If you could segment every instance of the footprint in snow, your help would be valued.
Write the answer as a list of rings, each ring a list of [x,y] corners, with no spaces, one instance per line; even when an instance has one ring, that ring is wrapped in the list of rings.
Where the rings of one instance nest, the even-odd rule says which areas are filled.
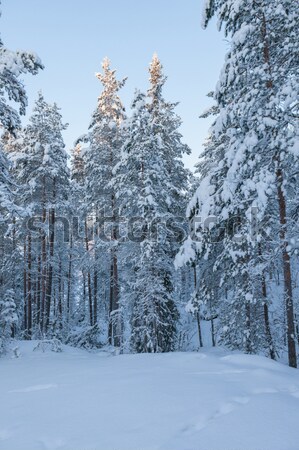
[[[227,402],[220,405],[218,409],[208,417],[201,417],[195,425],[191,426],[186,426],[181,430],[186,433],[192,433],[195,431],[199,431],[209,425],[213,420],[217,419],[222,416],[229,414],[237,408],[248,403],[250,400],[250,398],[245,396],[238,397],[234,397],[231,402]]]
[[[9,391],[11,393],[24,393],[36,391],[45,390],[55,388],[58,386],[55,384],[45,384],[43,385],[37,385],[31,386],[21,389],[17,389]]]
[[[65,447],[65,443],[63,439],[57,438],[54,439],[45,437],[39,440],[39,444],[41,444],[41,447],[46,450],[57,450],[63,447]]]
[[[7,430],[0,430],[0,441],[2,441],[7,439],[11,436],[11,432],[10,434]]]
[[[276,389],[272,388],[263,388],[259,389],[255,389],[251,392],[254,394],[274,394],[280,392]]]

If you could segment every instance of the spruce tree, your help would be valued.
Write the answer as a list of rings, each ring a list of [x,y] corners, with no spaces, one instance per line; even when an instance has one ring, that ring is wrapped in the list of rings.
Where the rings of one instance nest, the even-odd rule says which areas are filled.
[[[15,162],[16,166],[16,178],[19,185],[18,200],[26,209],[23,232],[24,240],[24,289],[25,329],[28,336],[32,335],[33,325],[42,333],[48,333],[51,319],[52,333],[56,320],[61,320],[63,299],[62,294],[62,285],[65,281],[63,274],[68,229],[64,220],[67,216],[69,188],[69,172],[67,166],[67,157],[61,132],[67,127],[62,122],[61,114],[56,104],[52,105],[48,104],[40,92],[31,117],[29,125],[24,129],[22,143],[22,151],[18,154]]]
[[[27,73],[36,74],[43,66],[38,56],[31,52],[17,51],[12,51],[6,48],[0,38],[0,122],[4,131],[15,134],[20,125],[20,119],[19,114],[24,115],[27,104],[27,98],[26,91],[22,82],[20,76]],[[15,264],[19,262],[18,255],[18,249],[16,239],[16,220],[21,216],[22,212],[16,205],[15,191],[16,187],[9,172],[10,164],[4,152],[2,140],[0,148],[0,223],[1,239],[0,250],[1,254],[0,281],[0,293],[1,301],[4,302],[11,297],[10,293],[14,291],[14,296],[19,293],[15,282],[17,278],[16,273],[20,274],[21,268]],[[1,327],[0,340],[2,337],[3,329],[7,330],[7,327]],[[13,106],[13,102],[19,106],[17,111]]]
[[[129,290],[132,303],[132,317],[131,321],[132,331],[131,344],[134,351],[141,352],[159,352],[172,351],[175,347],[176,331],[178,316],[174,278],[173,254],[178,245],[173,227],[175,222],[181,214],[189,175],[183,166],[182,155],[190,150],[181,141],[181,135],[178,130],[181,122],[174,111],[175,104],[167,103],[162,96],[162,89],[166,79],[163,74],[162,65],[155,54],[150,66],[150,87],[147,96],[137,91],[133,104],[133,114],[127,125],[127,139],[123,148],[122,157],[118,167],[118,193],[124,214],[132,219],[129,240],[127,251],[130,255],[130,265]]]
[[[298,44],[296,39],[297,13],[295,3],[288,1],[239,1],[237,7],[234,1],[212,1],[206,3],[204,22],[205,26],[214,13],[218,15],[220,25],[224,25],[226,34],[231,37],[231,44],[215,94],[219,112],[211,131],[211,154],[207,155],[209,172],[202,180],[189,208],[195,214],[206,217],[212,216],[218,218],[212,225],[213,233],[225,228],[220,244],[220,252],[214,265],[222,270],[220,285],[227,289],[227,305],[222,315],[226,323],[222,329],[222,337],[225,343],[243,349],[248,352],[256,352],[266,341],[273,358],[273,347],[269,333],[268,301],[265,286],[268,268],[264,254],[270,248],[281,255],[285,287],[284,297],[286,312],[289,365],[296,367],[296,359],[291,264],[288,241],[290,231],[287,195],[292,195],[292,189],[286,190],[286,179],[292,184],[296,183],[290,172],[290,168],[298,165],[296,145],[299,128],[295,126],[296,116],[296,97],[298,93]],[[209,258],[213,243],[206,238],[212,233],[207,233],[201,244],[201,255]],[[274,236],[278,229],[281,241],[277,246],[265,232],[268,228]],[[199,227],[200,237],[204,236],[204,227]],[[261,317],[264,312],[264,323],[256,319]]]
[[[84,139],[90,143],[84,154],[86,181],[86,191],[87,213],[97,225],[93,231],[90,240],[86,229],[86,250],[93,259],[93,265],[87,273],[90,311],[90,325],[97,324],[98,300],[101,284],[106,285],[108,276],[109,299],[108,338],[110,344],[119,347],[122,339],[121,320],[121,312],[119,306],[119,271],[117,243],[117,232],[116,225],[112,225],[107,240],[100,238],[101,221],[106,217],[112,217],[110,222],[116,223],[118,215],[118,206],[114,187],[112,185],[113,171],[119,160],[121,147],[124,140],[122,125],[125,115],[124,108],[118,95],[118,91],[124,86],[126,79],[120,81],[116,79],[115,70],[111,70],[109,58],[105,58],[102,64],[103,72],[96,75],[104,87],[98,99],[97,107],[92,117],[88,134]],[[101,274],[104,267],[106,274]]]

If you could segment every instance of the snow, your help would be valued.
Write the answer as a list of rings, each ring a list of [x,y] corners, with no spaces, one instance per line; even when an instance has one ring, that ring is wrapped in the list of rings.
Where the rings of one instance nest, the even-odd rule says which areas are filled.
[[[33,352],[35,342],[21,342],[20,346],[21,358],[1,358],[0,363],[1,367],[0,450],[41,450],[45,449],[78,450],[252,450],[297,450],[299,435],[299,380],[297,371],[262,357],[245,355],[218,349],[209,349],[193,353],[150,354],[113,356],[107,352],[90,353],[64,346],[63,353]]]

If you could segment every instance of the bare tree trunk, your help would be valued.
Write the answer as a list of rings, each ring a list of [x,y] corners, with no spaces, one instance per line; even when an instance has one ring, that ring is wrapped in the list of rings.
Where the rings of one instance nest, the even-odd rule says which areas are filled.
[[[59,327],[62,328],[62,312],[63,314],[62,307],[62,262],[60,258],[59,264],[59,268],[58,291],[58,311],[59,323]]]
[[[116,311],[116,317],[114,317],[113,324],[114,332],[113,330],[114,342],[114,346],[119,347],[120,347],[121,343],[121,321],[119,307],[119,297],[118,274],[118,265],[117,252],[115,248],[113,248],[113,298],[112,309],[115,314]]]
[[[98,235],[98,231],[97,227],[98,221],[98,216],[96,213],[96,227],[94,233],[94,263],[93,284],[93,289],[94,287],[93,296],[93,323],[96,324],[97,322],[97,317],[98,301],[97,303],[98,295],[98,255],[97,248],[98,240],[97,242]]]
[[[121,347],[121,320],[119,308],[119,296],[118,273],[118,263],[117,250],[114,245],[111,250],[111,258],[110,281],[110,299],[109,306],[110,304],[109,319],[109,342],[113,345],[117,347]],[[117,240],[117,236],[115,224],[116,219],[115,208],[115,198],[113,193],[112,197],[113,223],[112,231],[111,236],[112,245]]]
[[[264,322],[265,324],[265,332],[269,350],[269,354],[271,359],[275,360],[275,348],[272,336],[269,317],[269,312],[267,300],[267,287],[266,283],[265,270],[263,270],[261,276],[261,286],[262,296],[264,300],[263,303]],[[258,245],[258,251],[260,258],[262,255],[262,250],[260,242]]]
[[[84,270],[82,270],[83,286],[83,305],[84,317],[85,319],[86,309],[86,278]]]
[[[296,368],[297,366],[297,361],[295,337],[294,310],[293,303],[292,282],[290,258],[289,254],[287,250],[288,245],[286,239],[287,231],[286,202],[283,189],[283,172],[281,167],[279,167],[279,156],[277,159],[278,167],[276,171],[277,193],[279,210],[280,230],[280,238],[282,245],[282,257],[284,280],[284,290],[286,311],[287,329],[287,336],[288,352],[289,366]],[[262,24],[262,35],[264,46],[263,52],[264,60],[268,68],[269,78],[266,83],[266,87],[272,90],[273,88],[273,81],[271,77],[270,51],[267,33],[267,24],[265,15],[263,13]]]
[[[88,292],[89,306],[89,310],[90,324],[92,327],[93,323],[93,307],[92,296],[91,279],[90,270],[88,267],[87,274],[87,278]],[[87,254],[89,253],[88,234],[87,221],[85,218],[85,245]]]
[[[196,316],[198,329],[199,345],[202,349],[203,345],[201,329],[201,326],[200,315],[198,311],[196,314]]]
[[[269,313],[267,301],[267,289],[264,271],[262,274],[262,295],[264,299],[263,309],[264,311],[264,317],[265,327],[266,337],[269,349],[270,358],[274,360],[276,359],[275,356],[275,349],[271,331],[269,316]]]
[[[113,345],[114,341],[113,328],[112,320],[113,320],[112,314],[113,308],[113,265],[111,261],[110,268],[110,274],[109,293],[109,320],[108,337],[108,341],[110,345]]]
[[[212,346],[215,347],[216,347],[215,332],[214,324],[214,320],[215,319],[211,318],[211,330]]]
[[[46,310],[46,290],[47,268],[47,239],[45,229],[42,230],[41,254],[41,266],[42,270],[41,277],[41,319],[40,326],[43,335],[45,328],[46,316],[45,318]],[[45,227],[47,215],[46,206],[45,178],[44,176],[43,197],[43,204],[42,221],[43,227]]]
[[[32,272],[32,264],[31,243],[32,245],[31,239],[31,235],[29,231],[28,238],[28,272],[27,283],[28,281],[27,287],[28,291],[27,298],[27,333],[28,339],[31,339],[32,333],[32,283],[31,279],[32,275],[31,270]]]
[[[27,247],[26,242],[27,238],[25,235],[24,242],[24,253],[23,262],[24,266],[23,275],[23,288],[24,308],[24,328],[26,335],[27,333],[28,326],[27,317]]]
[[[54,256],[55,234],[55,210],[53,206],[50,211],[49,224],[50,229],[49,236],[49,265],[47,278],[46,289],[46,313],[45,330],[47,330],[49,326],[50,318],[51,305],[52,295],[53,273]]]
[[[246,331],[245,340],[246,338],[245,345],[245,349],[246,353],[250,354],[253,353],[252,343],[251,328],[251,307],[250,302],[246,301],[245,306],[245,323]]]
[[[287,337],[288,352],[289,366],[296,368],[297,366],[297,361],[295,337],[294,309],[293,302],[291,267],[290,256],[287,250],[288,244],[286,240],[287,229],[286,208],[286,202],[283,190],[283,174],[282,169],[278,167],[276,173],[277,189],[280,223],[280,238],[282,245],[283,272],[284,276],[284,289],[286,313]]]
[[[196,314],[197,324],[198,329],[199,345],[202,349],[203,345],[202,335],[201,328],[200,313],[199,308],[199,304],[198,306],[198,310]],[[193,269],[195,270],[193,271],[194,275],[194,289],[197,295],[197,279],[196,266],[195,263]]]
[[[68,271],[68,275],[67,294],[67,313],[68,323],[70,319],[71,305],[70,307],[71,297],[72,275],[72,259],[73,241],[73,237],[71,232],[70,239],[69,258]]]
[[[96,268],[94,270],[94,293],[93,312],[93,323],[96,324],[97,322],[97,304],[98,286],[98,274]],[[96,261],[95,262],[96,264]]]
[[[40,327],[41,313],[41,258],[39,254],[38,259],[38,264],[37,283],[36,302],[36,322]]]

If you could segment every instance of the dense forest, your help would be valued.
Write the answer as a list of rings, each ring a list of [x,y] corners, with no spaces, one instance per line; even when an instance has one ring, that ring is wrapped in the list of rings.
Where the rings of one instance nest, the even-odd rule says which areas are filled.
[[[34,53],[9,51],[0,41],[0,120],[1,124],[0,177],[0,353],[5,353],[12,339],[54,340],[89,349],[110,346],[120,353],[151,353],[193,349],[205,345],[222,346],[279,359],[287,355],[290,367],[297,367],[297,352],[299,344],[299,227],[299,105],[298,100],[299,86],[298,3],[292,0],[245,1],[207,0],[203,22],[205,28],[215,15],[229,42],[229,49],[215,91],[208,94],[214,104],[201,115],[201,121],[211,117],[213,122],[193,174],[183,165],[183,156],[191,152],[180,132],[181,120],[176,111],[177,104],[165,99],[163,89],[167,80],[160,60],[155,53],[149,67],[149,83],[147,92],[136,91],[129,111],[125,110],[121,98],[121,90],[127,79],[120,80],[107,57],[103,61],[101,71],[96,75],[100,83],[96,109],[91,115],[89,128],[83,136],[74,136],[74,149],[65,149],[63,134],[66,127],[57,104],[49,104],[40,92],[27,126],[22,126],[20,115],[25,115],[27,96],[21,78],[24,73],[36,74],[45,67]]]

